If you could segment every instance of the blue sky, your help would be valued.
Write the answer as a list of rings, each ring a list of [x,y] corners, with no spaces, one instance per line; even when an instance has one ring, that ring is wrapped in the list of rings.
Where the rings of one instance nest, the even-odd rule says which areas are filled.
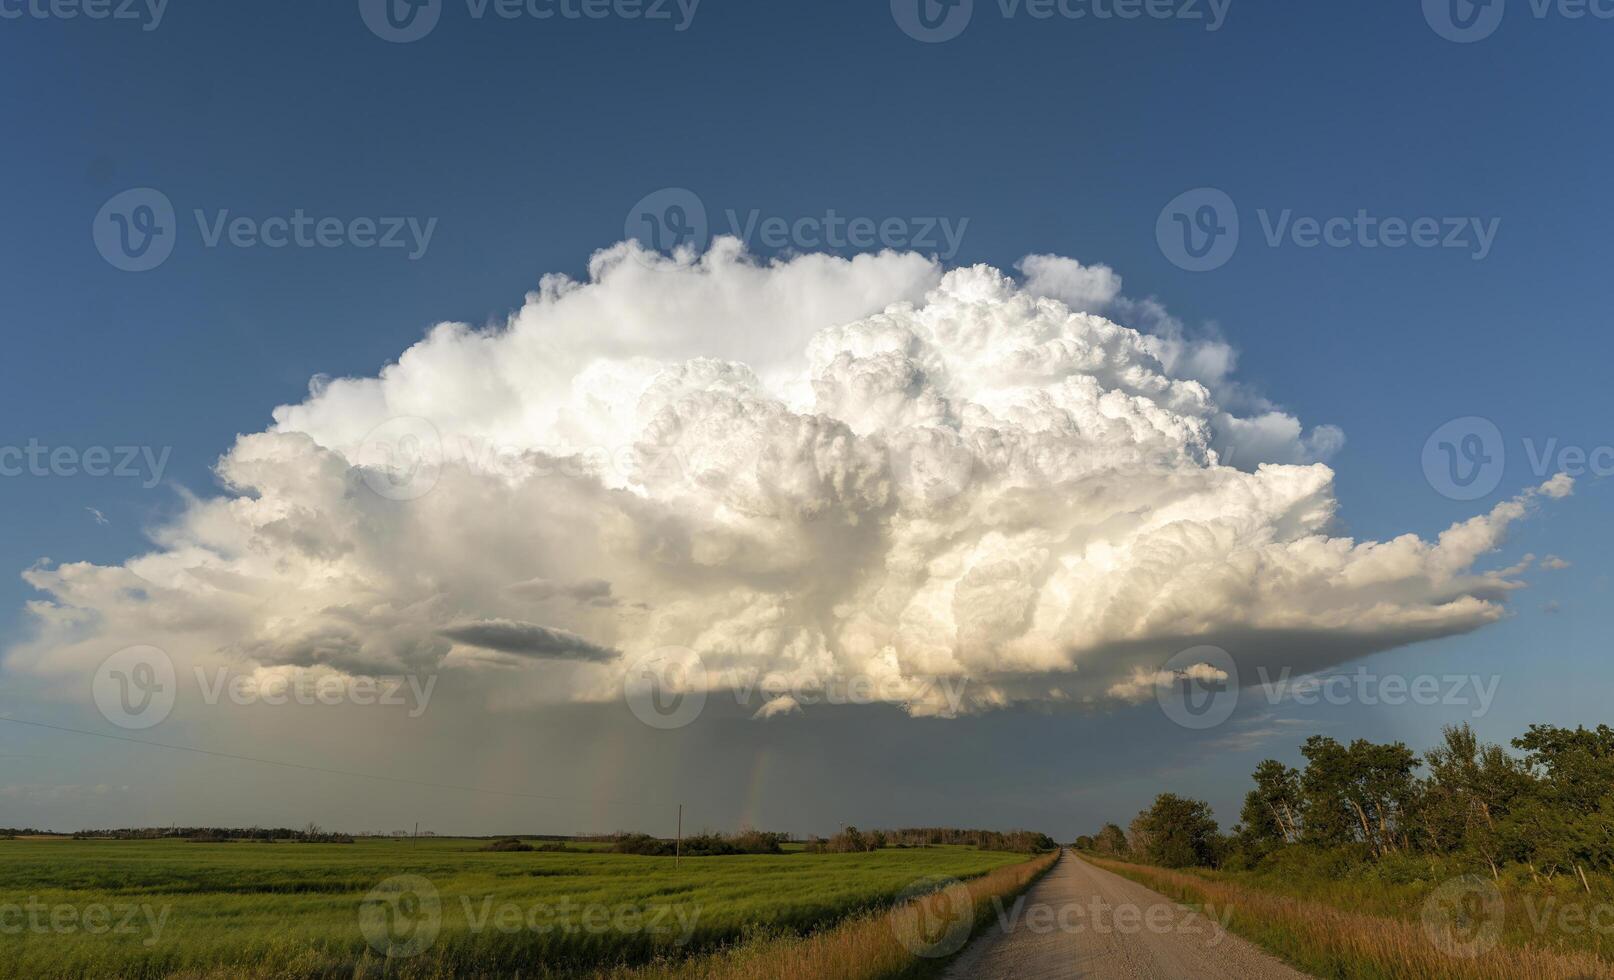
[[[1231,4],[1219,29],[1185,18],[1045,20],[978,1],[967,29],[941,44],[909,38],[885,3],[700,3],[687,22],[580,18],[474,17],[465,2],[448,2],[429,36],[392,44],[368,30],[355,2],[214,5],[171,0],[158,23],[26,16],[0,21],[1,214],[0,281],[8,356],[0,361],[1,445],[172,447],[162,477],[0,476],[0,625],[20,638],[33,592],[18,576],[39,558],[115,564],[150,547],[147,531],[218,488],[211,468],[238,434],[264,430],[274,406],[302,401],[312,376],[371,376],[442,319],[482,324],[508,316],[547,272],[582,275],[590,252],[619,240],[636,201],[665,187],[693,190],[718,228],[736,214],[968,220],[950,265],[984,262],[1006,270],[1027,253],[1053,253],[1114,267],[1132,297],[1156,296],[1194,330],[1216,329],[1240,351],[1238,377],[1307,423],[1339,425],[1349,441],[1333,459],[1343,530],[1366,539],[1434,533],[1556,473],[1531,462],[1540,447],[1608,447],[1610,331],[1607,52],[1614,22],[1510,2],[1494,35],[1463,45],[1440,36],[1417,6]],[[1475,724],[1498,740],[1534,721],[1606,722],[1609,526],[1605,485],[1587,475],[1574,494],[1515,527],[1495,567],[1528,553],[1561,555],[1573,567],[1531,575],[1508,620],[1478,632],[1371,658],[1386,669],[1502,675],[1496,707]],[[1263,754],[1289,753],[1304,734],[1242,751],[1183,743],[1121,776],[1086,772],[1079,759],[1091,719],[1032,716],[970,722],[1009,748],[1029,734],[1069,749],[996,778],[1015,818],[1064,834],[1099,819],[1121,819],[1166,783],[1210,797],[1226,823],[1246,773]],[[423,255],[408,249],[208,247],[192,212],[252,216],[410,217],[436,223]],[[1302,247],[1292,239],[1270,244],[1262,227],[1287,209],[1295,216],[1476,220],[1496,231],[1483,260],[1470,248]],[[162,191],[178,212],[174,254],[150,272],[120,272],[97,252],[91,222],[114,194],[144,186]],[[1479,501],[1453,501],[1432,489],[1419,455],[1437,426],[1467,415],[1494,421],[1508,456],[1498,488]],[[1242,235],[1231,260],[1208,272],[1185,271],[1156,242],[1165,205],[1194,188],[1219,188],[1237,205]],[[118,783],[73,737],[5,734],[27,740],[24,760],[0,761],[0,785]],[[1428,742],[1454,711],[1353,707],[1309,716],[1335,734]],[[850,781],[844,809],[868,808],[867,824],[913,816],[880,799],[873,767]],[[14,677],[5,712],[45,720],[64,717]],[[101,815],[48,805],[36,812],[66,827]],[[949,819],[996,823],[996,813],[956,806]],[[368,820],[358,803],[325,819]]]

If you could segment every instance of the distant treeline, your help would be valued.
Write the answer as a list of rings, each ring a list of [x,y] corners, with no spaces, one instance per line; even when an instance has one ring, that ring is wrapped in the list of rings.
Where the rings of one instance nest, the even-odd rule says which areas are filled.
[[[690,857],[747,854],[782,854],[782,845],[789,840],[786,834],[747,830],[736,834],[726,834],[703,832],[686,837],[680,842],[662,839],[639,833],[621,833],[614,838],[612,850],[617,853],[657,856],[671,856],[677,853]]]
[[[570,852],[575,850],[562,841],[552,841],[540,844],[535,846],[518,837],[508,837],[492,841],[484,846],[481,850],[499,852]]]
[[[1170,867],[1201,866],[1243,870],[1267,867],[1322,852],[1347,861],[1383,861],[1407,854],[1455,859],[1499,877],[1509,865],[1533,877],[1576,876],[1584,886],[1586,871],[1614,871],[1614,729],[1535,725],[1511,743],[1518,753],[1484,742],[1466,725],[1445,728],[1441,745],[1419,756],[1401,742],[1382,744],[1357,739],[1346,746],[1326,736],[1312,736],[1302,745],[1303,770],[1270,759],[1260,763],[1232,834],[1222,835],[1207,803],[1166,793],[1137,815],[1126,831],[1113,823],[1074,842],[1078,849]]]
[[[829,838],[809,837],[805,849],[808,853],[862,853],[881,849],[955,845],[971,846],[984,850],[1036,853],[1056,849],[1059,845],[1047,835],[1024,831],[1005,833],[992,831],[930,828],[861,831],[852,825]],[[638,833],[619,833],[610,840],[614,852],[657,856],[671,856],[676,852],[692,857],[743,854],[779,854],[790,840],[787,834],[749,830],[734,834],[702,832],[683,839],[681,843]]]
[[[107,839],[130,840],[180,839],[196,842],[250,842],[353,843],[354,838],[347,834],[322,831],[317,825],[311,824],[302,829],[253,827],[249,828],[197,827],[129,828],[79,831],[72,836],[76,839]]]
[[[525,835],[493,838],[485,850],[502,851],[564,850],[564,842],[607,842],[616,853],[662,856],[682,855],[691,857],[748,854],[779,854],[792,838],[786,833],[746,830],[732,834],[700,832],[677,841],[634,832],[568,837],[549,835]],[[1004,832],[948,828],[911,828],[864,831],[850,825],[830,838],[809,837],[805,850],[817,853],[856,853],[882,849],[950,845],[969,846],[984,850],[1036,853],[1057,849],[1058,844],[1048,835],[1027,831]],[[77,839],[157,840],[176,839],[205,843],[250,842],[352,843],[355,838],[350,834],[327,832],[312,823],[303,829],[254,827],[248,828],[194,827],[128,828],[83,830],[72,835]],[[43,833],[31,830],[0,830],[0,836],[22,836]],[[536,847],[525,842],[534,840],[552,843]]]
[[[807,850],[836,853],[845,852],[872,851],[887,847],[900,848],[951,845],[971,846],[984,850],[1030,853],[1037,853],[1057,849],[1058,843],[1044,834],[1027,831],[1004,832],[948,828],[907,828],[862,832],[850,826],[828,839],[809,838]]]

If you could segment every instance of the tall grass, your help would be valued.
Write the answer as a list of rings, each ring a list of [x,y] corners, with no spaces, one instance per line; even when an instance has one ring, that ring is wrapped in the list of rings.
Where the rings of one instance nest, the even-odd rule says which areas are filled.
[[[936,974],[946,961],[917,954],[905,943],[899,917],[914,914],[932,903],[929,897],[914,898],[910,906],[863,914],[833,927],[805,935],[757,939],[704,957],[599,975],[610,980],[883,980],[924,977]],[[976,916],[970,932],[978,931],[993,915],[993,899],[1008,899],[1020,894],[1059,860],[1057,851],[1010,867],[998,869],[964,883]]]
[[[1229,914],[1228,929],[1284,957],[1301,968],[1320,977],[1371,980],[1579,980],[1614,977],[1614,968],[1591,953],[1557,950],[1502,941],[1475,956],[1456,955],[1432,939],[1422,920],[1361,914],[1318,901],[1272,893],[1215,877],[1090,857],[1086,860],[1187,904],[1208,905]]]

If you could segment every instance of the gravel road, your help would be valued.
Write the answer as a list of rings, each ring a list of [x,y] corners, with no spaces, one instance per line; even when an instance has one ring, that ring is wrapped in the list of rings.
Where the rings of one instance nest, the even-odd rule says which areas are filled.
[[[1055,868],[1015,903],[996,906],[996,922],[966,948],[946,974],[947,980],[1043,980],[1047,978],[1097,978],[1101,980],[1303,980],[1307,977],[1250,943],[1225,932],[1217,909],[1209,917],[1190,911],[1158,893],[1085,862],[1067,850]]]

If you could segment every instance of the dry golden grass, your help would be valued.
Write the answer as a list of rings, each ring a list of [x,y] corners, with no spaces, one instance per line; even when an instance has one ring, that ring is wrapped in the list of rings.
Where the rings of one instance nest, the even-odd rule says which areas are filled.
[[[901,936],[913,914],[937,903],[937,898],[921,898],[897,908],[858,916],[831,928],[804,936],[761,939],[681,962],[600,974],[613,980],[891,980],[895,978],[929,976],[945,961],[915,954]],[[991,917],[994,899],[1019,895],[1060,858],[1057,852],[988,873],[957,886],[968,891],[975,914],[974,929]],[[944,919],[946,910],[928,909]]]
[[[1088,857],[1089,862],[1138,882],[1185,903],[1214,906],[1217,911],[1231,910],[1228,928],[1321,977],[1409,980],[1578,980],[1614,977],[1614,968],[1594,955],[1499,943],[1473,957],[1456,954],[1447,950],[1462,947],[1470,935],[1455,936],[1445,949],[1431,937],[1423,922],[1357,914],[1318,902],[1270,894],[1252,888],[1170,870]]]

